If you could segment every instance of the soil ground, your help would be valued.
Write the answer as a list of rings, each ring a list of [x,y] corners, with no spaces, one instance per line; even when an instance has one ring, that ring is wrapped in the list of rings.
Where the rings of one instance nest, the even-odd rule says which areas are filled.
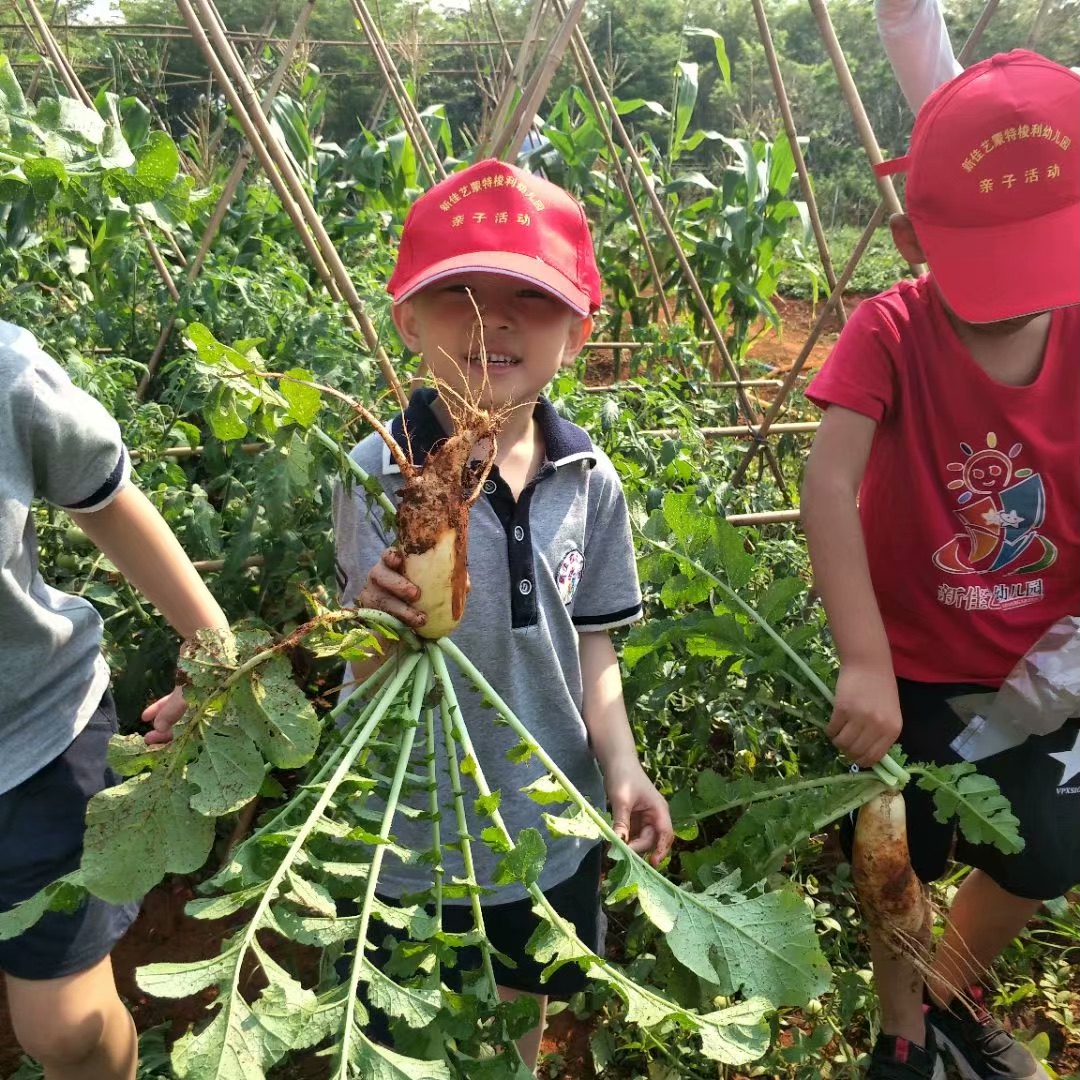
[[[184,905],[193,895],[188,880],[177,878],[165,882],[148,895],[139,918],[113,954],[117,982],[141,1032],[169,1023],[173,1039],[203,1017],[213,993],[176,1001],[154,999],[141,992],[134,982],[134,969],[149,963],[187,961],[214,956],[229,925],[191,919],[184,914]],[[749,359],[766,367],[764,374],[783,376],[792,366],[816,318],[809,302],[778,297],[775,302],[784,327],[779,334],[766,328],[750,350]],[[595,1077],[589,1043],[591,1024],[578,1020],[569,1009],[552,1017],[541,1049],[556,1070],[543,1073],[547,1080],[590,1080]],[[1067,1039],[1065,1029],[1019,1006],[1010,1019],[1027,1030],[1045,1030],[1050,1037],[1058,1072],[1063,1077],[1080,1076],[1080,1045],[1075,1036],[1080,1017],[1076,1018],[1071,1039]],[[17,1070],[21,1056],[8,1023],[2,983],[0,979],[0,1080],[5,1080]],[[320,1080],[327,1075],[326,1061],[308,1055],[289,1064],[276,1074],[281,1080]],[[821,366],[840,329],[840,321],[833,316],[808,359],[805,370],[811,372]],[[585,380],[593,386],[611,381],[612,356],[594,352],[589,356]],[[852,296],[848,304],[849,313],[861,298]]]

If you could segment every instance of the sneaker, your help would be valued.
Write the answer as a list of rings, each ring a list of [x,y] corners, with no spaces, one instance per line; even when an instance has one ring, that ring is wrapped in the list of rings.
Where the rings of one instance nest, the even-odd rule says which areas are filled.
[[[932,1029],[928,1028],[925,1049],[902,1037],[881,1033],[877,1038],[866,1074],[866,1080],[945,1080],[946,1076],[943,1063],[938,1053]]]
[[[1050,1075],[1025,1047],[1013,1039],[985,1008],[983,1003],[984,995],[981,987],[970,987],[966,995],[968,1002],[954,1002],[954,1009],[941,1009],[931,1004],[924,1006],[928,1024],[935,1033],[939,1045],[950,1053],[957,1068],[964,1080],[1050,1080]]]

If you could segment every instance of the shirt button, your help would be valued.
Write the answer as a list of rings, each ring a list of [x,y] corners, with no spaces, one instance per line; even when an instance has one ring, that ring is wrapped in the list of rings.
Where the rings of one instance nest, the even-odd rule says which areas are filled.
[[[523,540],[525,535],[523,527],[519,526],[514,527],[514,535],[515,539],[519,542]]]
[[[533,586],[531,582],[527,578],[520,581],[518,586],[520,594],[524,596],[528,596],[532,592]]]
[[[494,494],[496,490],[496,483],[490,479],[484,481],[482,486],[485,493],[489,495]]]

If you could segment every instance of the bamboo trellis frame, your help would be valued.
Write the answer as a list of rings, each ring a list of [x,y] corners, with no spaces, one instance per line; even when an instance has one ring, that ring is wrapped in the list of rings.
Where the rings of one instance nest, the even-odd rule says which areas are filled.
[[[265,115],[315,0],[310,0],[286,44],[285,56],[260,107],[232,42],[260,39],[260,35],[226,29],[211,0],[176,0],[191,37],[196,41],[248,137],[233,189],[252,155],[257,156],[306,246],[313,265],[334,299],[345,303],[351,325],[377,359],[387,381],[403,404],[403,392],[349,277],[306,194],[295,167],[270,130]],[[684,255],[680,264],[731,379],[713,383],[713,387],[735,390],[746,423],[725,428],[700,428],[704,438],[753,438],[731,481],[739,483],[756,454],[764,453],[781,488],[785,488],[767,435],[812,433],[817,423],[777,423],[828,317],[835,312],[844,318],[843,291],[884,214],[901,209],[889,177],[879,179],[882,200],[838,278],[834,272],[761,0],[753,0],[754,11],[830,292],[794,364],[783,379],[745,379],[735,367],[704,296]],[[655,196],[577,24],[584,1],[538,0],[523,40],[508,40],[495,22],[495,39],[432,44],[498,47],[507,62],[509,45],[521,45],[519,54],[505,82],[490,146],[501,154],[511,153],[525,135],[565,50],[569,46],[598,117],[603,118],[602,103],[611,121],[605,136],[624,191],[630,195],[629,182],[616,152],[616,133],[660,223],[679,255],[683,255],[662,205]],[[361,0],[351,0],[367,42],[312,39],[311,44],[367,46],[375,54],[385,86],[432,181],[445,169],[395,68],[389,48]],[[880,151],[829,17],[826,0],[808,0],[870,163],[882,160]],[[16,8],[23,29],[48,58],[73,97],[92,104],[33,0],[24,0],[35,24],[31,26]],[[198,274],[231,194],[224,193],[198,252],[185,268],[185,288]],[[961,64],[968,61],[1000,1],[989,0],[959,55]],[[142,226],[150,255],[175,303],[181,296],[148,229]],[[798,519],[797,509],[728,517],[735,524],[765,524]],[[765,415],[759,418],[744,391],[751,385],[778,389]],[[561,21],[556,34],[544,38],[541,18],[547,4]],[[1029,34],[1029,42],[1037,36],[1048,5],[1041,0]],[[593,348],[639,348],[641,343],[595,342]],[[546,42],[546,49],[530,77],[525,77],[533,55]],[[609,387],[589,387],[589,393],[613,392],[624,388],[617,382]],[[180,27],[147,25],[169,37]],[[660,429],[642,434],[664,438],[669,432]],[[173,241],[174,253],[183,267],[184,255]],[[659,287],[659,275],[653,262],[651,271]],[[72,26],[76,30],[91,30],[94,26]],[[638,215],[639,236],[646,236]],[[158,344],[162,349],[171,325]]]
[[[195,256],[187,266],[185,276],[185,287],[191,285],[196,279],[209,252],[253,155],[250,142],[245,142],[240,150],[205,229]],[[316,0],[308,0],[299,13],[292,33],[282,52],[278,66],[267,88],[262,105],[264,115],[269,115],[273,101],[289,68],[297,46],[305,30]],[[158,341],[148,363],[146,371],[138,386],[137,395],[140,400],[146,396],[174,327],[178,313],[175,309],[163,325]]]
[[[689,285],[725,368],[732,380],[738,384],[735,391],[742,414],[749,423],[756,414],[741,384],[741,374],[737,369],[727,349],[711,308],[684,253],[664,208],[652,185],[630,138],[619,116],[613,100],[587,47],[580,51],[586,62],[586,79],[590,79],[607,107],[610,123],[619,136],[632,166],[646,194],[655,217],[673,247],[684,278]],[[779,466],[771,447],[765,446],[764,453],[780,491],[784,492],[786,488]],[[561,0],[554,0],[558,9]]]

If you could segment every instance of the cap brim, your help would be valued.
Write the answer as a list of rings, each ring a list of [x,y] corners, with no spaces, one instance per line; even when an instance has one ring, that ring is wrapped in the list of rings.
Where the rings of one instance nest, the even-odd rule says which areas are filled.
[[[963,320],[974,323],[996,322],[1055,308],[1080,304],[1080,265],[1076,254],[1080,247],[1080,205],[1071,205],[1032,220],[1002,225],[960,228],[913,222],[919,243],[940,289],[950,308]]]
[[[522,280],[556,296],[581,316],[588,316],[594,309],[587,294],[572,284],[566,276],[534,257],[503,251],[473,252],[434,263],[396,288],[392,298],[395,304],[402,302],[434,282],[456,274],[476,272],[501,274]]]

